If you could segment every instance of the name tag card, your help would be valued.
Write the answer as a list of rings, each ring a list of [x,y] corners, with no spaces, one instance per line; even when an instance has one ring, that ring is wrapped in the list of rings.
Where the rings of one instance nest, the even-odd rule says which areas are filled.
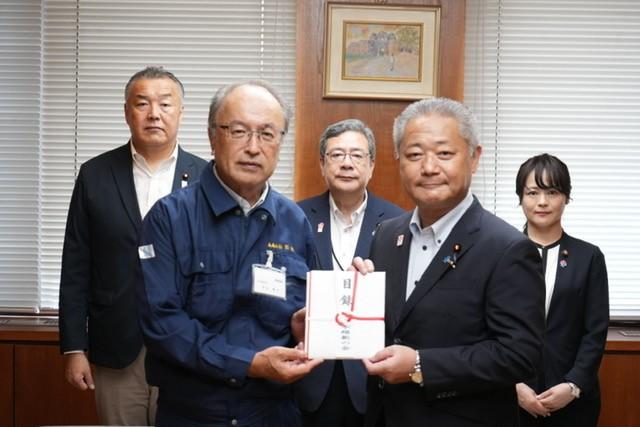
[[[309,358],[338,359],[358,359],[369,358],[384,347],[385,272],[375,272],[364,275],[351,271],[324,271],[314,270],[307,273],[307,308],[305,328],[305,347]]]
[[[277,269],[269,266],[254,264],[252,268],[253,277],[252,292],[258,294],[274,297],[286,300],[286,274],[284,269]]]

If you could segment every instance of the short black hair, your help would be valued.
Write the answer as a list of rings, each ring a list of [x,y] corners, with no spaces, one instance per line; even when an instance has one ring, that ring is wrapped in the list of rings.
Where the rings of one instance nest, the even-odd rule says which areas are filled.
[[[374,135],[371,129],[363,122],[357,119],[347,119],[329,125],[323,132],[320,138],[320,158],[325,156],[328,143],[328,139],[336,137],[348,131],[356,132],[362,134],[367,140],[370,159],[371,161],[375,161],[376,149],[376,143]]]
[[[184,87],[180,80],[172,73],[161,66],[149,66],[135,73],[129,80],[125,87],[124,96],[125,94],[125,102],[128,98],[130,90],[134,83],[139,80],[149,80],[166,78],[172,80],[176,85],[178,87],[181,100],[184,100],[185,93],[184,92]]]
[[[537,186],[541,189],[554,189],[565,195],[568,201],[570,199],[571,189],[571,180],[569,171],[566,164],[556,157],[547,153],[543,153],[530,158],[521,165],[516,176],[515,189],[521,204],[527,179],[531,172],[534,172],[534,178]]]

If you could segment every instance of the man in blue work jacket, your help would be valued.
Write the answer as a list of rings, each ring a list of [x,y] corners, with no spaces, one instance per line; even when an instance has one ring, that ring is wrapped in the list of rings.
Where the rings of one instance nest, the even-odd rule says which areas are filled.
[[[208,133],[215,159],[204,171],[199,182],[159,201],[144,220],[139,252],[143,280],[138,292],[142,330],[147,348],[147,379],[160,388],[156,426],[299,426],[300,420],[288,384],[302,377],[319,364],[321,360],[307,360],[303,350],[294,347],[303,337],[303,315],[293,315],[304,306],[306,272],[316,264],[312,230],[299,207],[270,187],[267,181],[275,169],[281,141],[288,128],[290,112],[282,97],[265,82],[255,81],[225,86],[216,93],[210,107]]]

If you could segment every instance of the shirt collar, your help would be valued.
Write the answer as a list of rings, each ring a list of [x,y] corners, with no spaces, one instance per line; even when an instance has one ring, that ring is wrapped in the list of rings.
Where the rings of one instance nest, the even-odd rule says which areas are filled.
[[[547,245],[543,245],[536,242],[530,239],[539,249],[546,250],[550,249],[561,244],[562,241],[565,236],[565,232],[563,231],[560,238],[556,241],[552,243]],[[526,229],[524,233],[528,238],[528,235]]]
[[[359,218],[361,218],[366,208],[368,199],[368,193],[365,189],[364,194],[364,199],[361,205],[351,214],[351,218],[346,218],[344,214],[340,210],[337,206],[335,201],[331,193],[329,193],[329,202],[331,211],[334,216],[341,219],[343,222],[347,222],[351,224],[355,224]]]
[[[411,233],[415,236],[427,232],[432,232],[437,243],[440,244],[444,242],[456,224],[472,204],[473,202],[473,197],[470,191],[469,191],[463,200],[445,215],[439,219],[429,227],[422,228],[417,206],[413,212],[410,223],[410,227]]]
[[[147,173],[151,174],[151,169],[150,169],[146,160],[142,154],[138,153],[132,141],[130,140],[130,144],[132,159],[134,163]],[[178,143],[176,142],[173,150],[169,157],[162,162],[159,169],[166,167],[173,162],[177,160],[178,152]]]
[[[218,181],[223,188],[240,207],[243,211],[244,215],[247,216],[253,210],[262,205],[265,201],[269,192],[269,186],[268,181],[265,185],[265,187],[256,203],[252,205],[244,198],[239,195],[235,192],[229,187],[225,184],[218,174],[214,162],[213,167],[213,172]]]

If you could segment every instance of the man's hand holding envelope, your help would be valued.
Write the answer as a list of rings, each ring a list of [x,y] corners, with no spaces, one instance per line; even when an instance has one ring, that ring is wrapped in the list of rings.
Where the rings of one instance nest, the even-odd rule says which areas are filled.
[[[307,279],[307,300],[305,326],[305,349],[309,358],[338,359],[363,359],[371,357],[384,348],[385,272],[373,272],[373,264],[356,257],[354,264],[358,271],[352,268],[348,271],[309,271]]]

